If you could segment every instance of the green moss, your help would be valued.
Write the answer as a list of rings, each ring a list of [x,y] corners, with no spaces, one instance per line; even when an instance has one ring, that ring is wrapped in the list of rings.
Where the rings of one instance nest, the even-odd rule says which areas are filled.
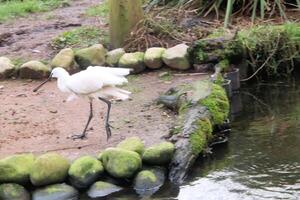
[[[135,152],[117,148],[108,148],[103,152],[102,156],[102,160],[105,170],[111,175],[117,178],[131,178],[136,172],[136,171],[140,169],[142,165],[142,162],[139,154]]]
[[[117,148],[119,148],[127,150],[136,152],[140,154],[141,156],[144,151],[144,145],[141,139],[137,137],[132,137],[128,138],[123,141],[117,145]]]
[[[35,158],[33,154],[24,154],[20,155],[17,155],[8,157],[1,160],[0,161],[0,182],[7,182],[18,183],[23,184],[29,182],[29,175],[34,162]]]
[[[207,107],[210,112],[212,116],[212,122],[214,125],[217,124],[221,124],[227,119],[229,112],[229,103],[225,90],[220,86],[216,84],[213,84],[212,87],[212,91],[210,95],[206,98],[204,99],[199,101],[200,104]]]
[[[16,184],[10,183],[8,184],[1,184],[0,187],[0,199],[7,200],[26,200],[30,199],[29,194],[25,189],[23,186]]]
[[[91,174],[95,174],[100,175],[104,170],[101,162],[95,158],[91,156],[83,156],[83,157],[76,159],[72,164],[69,170],[68,174],[72,177],[79,181],[83,181]]]
[[[207,61],[208,57],[208,55],[205,50],[204,50],[207,45],[207,42],[204,40],[197,40],[194,45],[188,49],[189,57],[190,59],[191,57],[192,62],[197,64],[204,63]]]
[[[171,160],[172,159],[175,148],[173,143],[169,142],[164,142],[157,144],[147,148],[146,149],[143,155],[143,162],[154,165],[163,165],[168,164]]]
[[[137,176],[137,180],[138,179],[145,181],[148,181],[154,183],[157,181],[157,178],[153,172],[149,170],[144,170],[140,172],[139,172]]]
[[[192,150],[195,155],[197,155],[206,147],[208,142],[212,137],[212,129],[213,131],[212,125],[210,121],[210,119],[206,118],[205,119],[201,119],[196,122],[195,124],[197,127],[197,129],[192,133],[190,137],[190,141],[192,146]]]
[[[218,64],[222,71],[227,71],[230,67],[230,63],[228,59],[225,59],[221,60]]]
[[[31,182],[35,185],[38,186],[43,185],[60,182],[64,181],[67,175],[68,171],[70,165],[68,160],[61,156],[55,153],[49,153],[41,156],[37,158],[33,164],[30,175]]]

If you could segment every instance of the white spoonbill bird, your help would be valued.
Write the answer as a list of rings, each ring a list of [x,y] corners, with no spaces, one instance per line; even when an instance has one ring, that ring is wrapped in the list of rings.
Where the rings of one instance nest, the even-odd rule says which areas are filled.
[[[93,117],[93,99],[98,99],[106,103],[108,107],[107,112],[105,124],[107,139],[111,136],[111,131],[109,122],[109,118],[110,114],[111,104],[110,100],[114,99],[117,100],[124,100],[128,99],[131,92],[116,87],[117,85],[121,85],[128,82],[125,76],[130,73],[130,69],[122,68],[114,68],[106,67],[97,66],[93,67],[89,67],[85,70],[71,75],[64,69],[59,67],[53,69],[48,79],[46,80],[33,90],[35,92],[43,86],[47,82],[53,78],[57,78],[57,85],[60,91],[65,92],[70,94],[68,101],[76,97],[86,97],[89,99],[90,107],[90,113],[89,117],[82,134],[72,136],[73,139],[82,139],[86,137],[86,133],[88,126],[90,122]]]

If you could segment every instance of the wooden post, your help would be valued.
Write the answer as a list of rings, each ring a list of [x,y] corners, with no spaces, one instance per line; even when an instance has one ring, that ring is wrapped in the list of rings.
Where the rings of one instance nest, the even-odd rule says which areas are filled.
[[[125,40],[128,36],[133,27],[143,18],[142,1],[143,0],[109,0],[110,26],[110,43],[112,44],[113,48],[118,48],[123,46]]]

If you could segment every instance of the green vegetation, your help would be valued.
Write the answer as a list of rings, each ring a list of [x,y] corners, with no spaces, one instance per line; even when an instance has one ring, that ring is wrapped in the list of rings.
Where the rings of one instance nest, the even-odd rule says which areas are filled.
[[[196,122],[197,129],[192,133],[190,137],[190,141],[192,146],[192,150],[195,155],[197,155],[206,147],[208,142],[212,137],[212,125],[209,119],[205,118],[206,119],[201,119]]]
[[[300,0],[289,0],[291,1],[283,0],[249,0],[251,1],[238,0],[232,1],[234,0],[170,0],[165,2],[172,6],[178,6],[181,8],[192,9],[193,11],[197,10],[199,15],[203,16],[207,16],[213,12],[217,17],[222,16],[221,14],[225,13],[224,22],[224,26],[227,28],[233,15],[247,16],[251,17],[252,22],[259,17],[260,19],[271,18],[275,16],[279,16],[283,19],[288,20],[288,17],[286,13],[287,10],[290,9],[300,8]],[[149,4],[150,8],[154,5],[162,5],[161,1],[157,0],[151,0]]]
[[[128,138],[124,140],[117,145],[117,148],[119,148],[127,150],[136,152],[141,155],[142,155],[142,152],[143,154],[145,148],[143,143],[141,139],[138,137],[132,137]]]
[[[210,112],[212,116],[212,122],[215,126],[217,124],[221,124],[227,119],[229,112],[229,102],[226,94],[223,88],[220,86],[216,84],[213,84],[212,87],[212,92],[208,97],[204,99],[199,102],[200,104],[207,107]]]
[[[81,27],[67,31],[59,35],[55,38],[52,41],[51,46],[55,49],[61,49],[69,47],[75,48],[86,47],[99,43],[104,44],[108,44],[108,40],[109,40],[108,36],[106,32],[95,27],[89,27],[83,26],[85,27]]]
[[[67,1],[55,0],[27,0],[25,1],[16,0],[12,1],[0,1],[0,22],[1,22],[17,17],[25,16],[30,13],[42,12],[51,10],[67,3]]]
[[[172,159],[175,148],[174,144],[170,142],[163,142],[158,144],[157,144],[150,147],[146,148],[142,157],[143,161],[144,162],[151,165],[164,165],[168,164],[171,160]]]
[[[19,155],[16,155],[8,157],[5,158],[0,160],[0,182],[7,182],[25,184],[29,182],[29,177],[30,171],[33,165],[35,158],[33,154],[23,154]]]
[[[93,6],[88,9],[87,8],[86,15],[89,16],[94,16],[107,17],[109,12],[108,1],[109,0],[105,0],[104,2],[96,6]]]
[[[284,76],[288,75],[292,73],[295,67],[295,61],[300,59],[300,24],[292,23],[286,23],[288,24],[273,26],[257,26],[250,29],[243,30],[239,32],[237,40],[239,40],[246,50],[248,60],[254,72],[257,73],[263,71],[264,73],[259,74],[265,74],[269,77],[275,77]]]

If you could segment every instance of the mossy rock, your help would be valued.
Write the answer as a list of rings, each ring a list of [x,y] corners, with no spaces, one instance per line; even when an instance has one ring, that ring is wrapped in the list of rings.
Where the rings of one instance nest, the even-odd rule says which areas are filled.
[[[105,64],[105,58],[107,51],[101,44],[95,44],[93,46],[79,50],[75,53],[75,60],[80,67],[81,69],[85,69],[90,66],[100,66]]]
[[[132,137],[128,138],[121,142],[117,145],[117,148],[119,148],[127,150],[136,152],[141,155],[142,155],[142,152],[143,154],[145,148],[143,143],[141,139],[137,137]]]
[[[123,48],[119,48],[108,52],[106,55],[106,64],[111,67],[117,67],[120,59],[126,52],[125,51]]]
[[[68,170],[70,166],[70,164],[68,160],[60,155],[55,153],[47,153],[37,158],[33,164],[32,169],[30,175],[30,179],[33,185],[38,186],[62,182],[65,180],[68,174]]]
[[[230,106],[229,101],[225,91],[220,85],[214,84],[212,86],[212,91],[210,95],[204,99],[199,101],[200,105],[202,105],[208,108],[209,112],[210,112],[212,117],[212,121],[213,125],[215,125],[222,124],[228,117]]]
[[[8,78],[12,76],[14,73],[15,69],[16,69],[14,65],[9,58],[4,57],[0,57],[0,79]]]
[[[103,152],[102,159],[103,164],[105,169],[108,173],[114,177],[119,178],[130,178],[141,168],[142,164],[142,162],[139,154],[135,152],[117,148],[108,148]]]
[[[144,61],[147,67],[151,69],[157,69],[162,67],[163,63],[162,56],[166,49],[164,48],[157,47],[153,47],[146,50],[144,58]]]
[[[20,78],[27,79],[41,79],[50,75],[51,68],[39,61],[37,61],[33,60],[23,64],[20,68],[19,70],[19,74]]]
[[[22,154],[20,155],[16,155],[5,158],[1,160],[0,161],[0,183],[14,183],[25,184],[30,182],[29,175],[34,162],[35,158],[33,154]]]
[[[50,185],[40,189],[37,189],[37,190],[33,192],[32,199],[33,200],[76,200],[79,198],[79,194],[77,190],[71,186],[68,185],[64,183],[62,184],[58,184]]]
[[[11,183],[9,184],[1,184],[0,187],[0,199],[3,200],[30,200],[30,195],[23,186],[17,184]]]
[[[142,52],[136,52],[134,53],[126,53],[120,58],[119,63],[119,67],[126,68],[130,68],[134,70],[131,72],[136,74],[141,72],[145,70],[144,57],[144,53]]]
[[[77,188],[85,188],[89,186],[99,178],[102,173],[103,173],[104,169],[101,162],[95,158],[91,156],[84,156],[82,157],[77,159],[72,163],[68,172],[70,180],[73,186]]]
[[[70,48],[65,48],[67,49],[62,49],[53,59],[51,62],[51,66],[52,68],[59,67],[63,68],[70,72],[71,71],[74,69],[74,61],[75,55],[74,51]]]
[[[149,196],[157,192],[164,183],[165,179],[165,170],[161,168],[157,167],[153,168],[148,168],[143,170],[138,173],[134,180],[134,188],[139,195],[144,196]]]
[[[103,152],[99,152],[101,153],[98,153],[97,158],[98,160],[102,162],[102,160]]]
[[[168,164],[171,160],[172,159],[175,148],[173,143],[169,142],[162,142],[162,143],[154,145],[150,147],[145,150],[142,157],[143,161],[144,162],[151,165],[164,165]]]
[[[180,44],[168,49],[163,53],[162,57],[165,64],[171,68],[181,70],[186,70],[190,68],[191,67],[188,56],[188,51],[187,51],[189,47],[187,45],[183,44]]]
[[[107,182],[99,181],[95,183],[94,183],[87,192],[87,193],[90,198],[93,198],[104,197],[116,192],[121,191],[123,188],[113,184]]]

